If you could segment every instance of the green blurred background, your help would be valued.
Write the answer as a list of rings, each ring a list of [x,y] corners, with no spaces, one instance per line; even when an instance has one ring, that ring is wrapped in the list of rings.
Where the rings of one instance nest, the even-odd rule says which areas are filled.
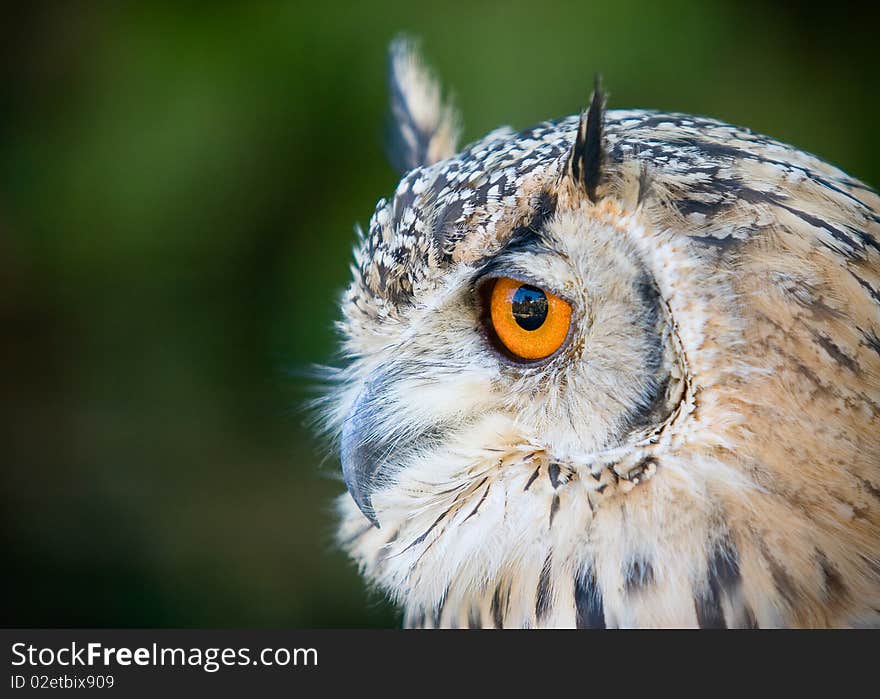
[[[310,434],[302,404],[315,391],[303,374],[314,363],[332,361],[337,298],[347,282],[354,222],[366,223],[377,198],[389,193],[397,180],[383,156],[385,46],[402,29],[422,38],[425,52],[462,107],[467,141],[505,122],[517,127],[575,112],[586,103],[594,72],[602,72],[612,107],[650,107],[712,115],[778,137],[822,156],[875,185],[880,181],[875,23],[865,14],[736,2],[531,2],[264,3],[199,5],[30,3],[0,13],[0,346],[2,354],[2,531],[6,590],[4,626],[395,626],[399,619],[377,594],[367,592],[350,564],[333,547],[332,497],[341,490],[332,458],[321,465],[320,445]]]

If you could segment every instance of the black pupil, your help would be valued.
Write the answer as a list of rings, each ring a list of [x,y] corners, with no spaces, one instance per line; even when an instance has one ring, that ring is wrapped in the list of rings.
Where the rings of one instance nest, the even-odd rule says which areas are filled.
[[[548,304],[546,296],[543,291],[538,288],[528,285],[522,285],[515,292],[512,301],[512,308],[514,317],[518,325],[528,331],[534,331],[541,327],[546,319],[548,311]]]

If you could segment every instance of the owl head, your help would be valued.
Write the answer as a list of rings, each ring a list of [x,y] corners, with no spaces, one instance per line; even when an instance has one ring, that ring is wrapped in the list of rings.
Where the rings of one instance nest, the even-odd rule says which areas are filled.
[[[345,483],[340,538],[369,579],[405,606],[408,623],[434,625],[768,625],[821,623],[859,613],[861,601],[877,596],[878,491],[880,388],[878,198],[870,189],[816,158],[743,129],[705,118],[648,111],[607,111],[597,83],[586,112],[519,131],[501,128],[461,150],[457,147],[458,118],[407,40],[397,40],[390,53],[392,159],[403,175],[392,196],[380,200],[357,249],[340,325],[346,365],[335,372],[326,412],[337,441]],[[846,578],[833,603],[828,588]]]

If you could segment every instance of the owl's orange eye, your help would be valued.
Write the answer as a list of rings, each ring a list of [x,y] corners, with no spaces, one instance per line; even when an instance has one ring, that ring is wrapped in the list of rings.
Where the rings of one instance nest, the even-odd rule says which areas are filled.
[[[560,348],[568,335],[572,310],[569,304],[554,294],[512,278],[504,277],[496,279],[491,289],[489,309],[492,326],[499,341],[514,358],[532,361],[548,357]]]

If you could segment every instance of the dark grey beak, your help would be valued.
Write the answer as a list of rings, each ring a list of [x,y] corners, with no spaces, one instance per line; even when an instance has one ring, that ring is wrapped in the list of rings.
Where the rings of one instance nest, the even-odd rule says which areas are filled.
[[[395,423],[383,418],[383,413],[393,413],[399,406],[394,405],[389,384],[393,382],[388,373],[380,369],[375,372],[367,382],[344,422],[341,437],[341,461],[344,480],[349,492],[364,515],[378,528],[379,522],[372,503],[372,494],[383,485],[383,481],[398,469],[403,468],[422,446],[431,441],[440,439],[450,427],[449,423],[439,423],[425,426],[420,432],[414,432],[399,421]]]
[[[376,439],[371,439],[370,421],[374,411],[372,404],[372,384],[367,384],[346,419],[343,427],[341,439],[341,464],[346,487],[363,514],[378,528],[379,523],[372,505],[371,496],[374,489],[376,476],[382,463],[382,444]]]

